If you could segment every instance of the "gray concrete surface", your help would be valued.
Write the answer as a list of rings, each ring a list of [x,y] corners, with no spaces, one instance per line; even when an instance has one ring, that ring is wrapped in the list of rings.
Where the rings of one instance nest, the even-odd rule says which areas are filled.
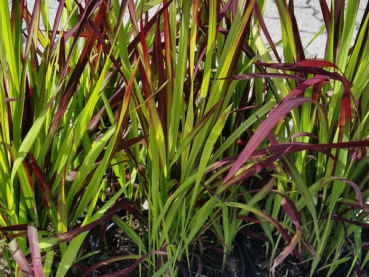
[[[299,26],[303,45],[305,47],[320,29],[324,23],[320,7],[319,0],[295,0],[295,12],[298,25]],[[279,20],[277,7],[274,0],[267,0],[267,2],[264,14],[267,26],[273,41],[277,41],[281,39],[281,29]],[[326,39],[326,33],[324,30],[306,49],[306,55],[309,59],[314,57],[323,58],[324,54],[324,47]],[[358,16],[356,20],[355,34],[356,34],[366,6],[369,0],[361,0],[359,5]],[[60,3],[56,0],[49,0],[49,12],[51,18],[55,18],[57,8]],[[32,11],[34,3],[34,0],[26,0],[29,10]],[[278,52],[282,54],[281,48],[278,48]],[[327,0],[329,8],[331,0]]]
[[[294,0],[296,18],[301,35],[303,47],[307,46],[311,40],[324,24],[323,18],[319,2],[319,0]],[[277,7],[274,0],[267,0],[267,2],[264,14],[266,20],[266,24],[270,32],[273,41],[281,40],[281,30],[278,15]],[[324,58],[324,48],[327,35],[325,29],[306,49],[306,56],[309,58]],[[356,35],[367,4],[369,0],[361,0],[359,6],[354,35]],[[328,0],[328,7],[330,7],[330,0]],[[279,48],[277,52],[281,53],[281,48]]]

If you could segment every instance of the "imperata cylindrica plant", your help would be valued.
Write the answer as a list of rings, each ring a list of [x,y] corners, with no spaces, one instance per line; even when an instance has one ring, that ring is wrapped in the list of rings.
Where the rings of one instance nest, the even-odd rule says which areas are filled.
[[[310,59],[306,57],[299,26],[294,10],[297,1],[289,0],[140,1],[124,0],[58,1],[55,18],[48,11],[49,1],[35,0],[32,10],[28,0],[0,1],[0,244],[0,263],[6,276],[200,276],[232,276],[237,273],[239,257],[246,257],[260,274],[290,276],[289,265],[294,264],[298,274],[333,276],[363,276],[368,273],[368,163],[369,41],[368,36],[369,4],[354,0],[318,1],[324,24],[317,37],[326,33],[324,59]],[[280,22],[282,36],[280,41],[273,41],[262,17],[267,5],[273,5]],[[362,5],[365,9],[356,34],[354,28]],[[235,254],[237,249],[249,245],[246,256]],[[207,264],[208,253],[218,257],[212,265]]]

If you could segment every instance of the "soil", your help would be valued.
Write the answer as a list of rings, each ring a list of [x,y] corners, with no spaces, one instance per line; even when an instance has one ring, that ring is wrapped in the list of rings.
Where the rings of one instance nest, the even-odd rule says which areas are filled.
[[[139,250],[136,244],[134,244],[132,240],[125,235],[123,231],[115,227],[112,231],[107,233],[107,245],[102,254],[101,257],[107,256],[112,257],[123,255],[137,254]],[[127,268],[133,264],[134,260],[123,260],[100,268],[97,276],[108,274]],[[147,269],[147,265],[144,261],[141,265],[141,272],[142,276],[147,276],[148,271]],[[135,277],[140,276],[139,266],[126,276]]]
[[[178,265],[179,271],[179,276],[221,277],[236,277],[241,276],[241,258],[245,259],[247,277],[271,276],[267,266],[268,260],[266,256],[267,251],[264,241],[254,238],[252,239],[242,235],[237,237],[238,245],[243,246],[243,253],[233,250],[229,256],[227,256],[223,272],[222,268],[224,255],[223,254],[221,245],[219,245],[218,240],[212,232],[208,231],[200,238],[201,244],[197,243],[191,250],[190,269],[185,259]],[[103,247],[98,255],[93,256],[80,264],[83,268],[87,268],[95,262],[109,257],[113,257],[138,253],[138,247],[118,228],[112,228],[106,235],[106,240]],[[298,259],[290,255],[276,270],[274,276],[279,277],[285,276],[298,277],[309,277],[309,270]],[[113,273],[131,266],[135,260],[124,260],[103,267],[88,276],[100,276]],[[340,264],[331,276],[346,276],[350,270],[352,261]],[[142,261],[141,266],[141,276],[145,276],[149,276],[148,267],[146,263]],[[313,275],[315,277],[326,277],[329,270],[323,270]],[[134,277],[140,276],[140,272],[138,267],[127,276]],[[362,236],[363,241],[369,241],[369,231],[363,230]],[[68,276],[79,276],[83,269],[75,271]],[[369,277],[369,270],[365,269],[362,273],[362,277]],[[262,230],[254,227],[252,231],[262,234]],[[342,255],[342,257],[349,255],[348,248]],[[363,251],[363,260],[369,251]],[[140,229],[137,227],[135,231],[141,236]],[[283,251],[284,246],[281,246],[278,251]],[[250,272],[250,266],[255,268]],[[86,250],[91,252],[91,249]]]
[[[267,267],[268,260],[266,258],[266,247],[264,241],[256,239],[252,239],[244,237],[243,242],[244,249],[246,249],[248,256],[259,274],[258,276],[274,276],[269,271]],[[282,277],[286,276],[291,277],[310,277],[310,270],[295,257],[290,255],[286,259],[280,266],[278,266],[275,272],[275,277]],[[350,271],[352,263],[352,259],[347,262],[340,264],[330,276],[347,276]],[[324,277],[328,276],[329,269],[324,269],[314,274],[313,277]],[[362,236],[362,240],[366,242],[369,241],[369,230],[363,228]],[[345,247],[341,257],[350,256],[349,247]],[[368,267],[362,271],[362,277],[369,277],[369,267]],[[364,260],[368,252],[364,250],[362,254],[362,260]],[[350,276],[354,276],[354,269],[352,269]],[[318,267],[319,268],[326,264],[320,264]],[[284,246],[279,249],[283,251]],[[256,231],[254,227],[252,231]],[[250,271],[248,276],[251,276]],[[263,231],[257,229],[261,232]]]
[[[124,255],[128,255],[137,254],[139,250],[136,244],[120,229],[114,226],[112,228],[106,231],[104,243],[101,246],[100,252],[89,259],[85,262],[81,262],[82,267],[85,269],[97,262],[108,258],[120,256]],[[130,266],[136,261],[134,260],[123,260],[101,267],[93,273],[88,276],[90,277],[101,276],[117,272]],[[143,261],[141,264],[141,272],[142,276],[148,276],[147,264]],[[130,274],[125,276],[131,277],[135,277],[140,276],[140,270],[137,266]],[[140,237],[143,233],[139,230],[139,226],[137,222],[133,222],[134,229]],[[82,268],[70,276],[79,276],[83,272]],[[91,251],[93,246],[87,246],[87,253]],[[95,232],[99,232],[99,230],[94,230]]]
[[[201,238],[202,247],[197,246],[192,250],[194,255],[191,261],[191,269],[186,268],[186,272],[187,276],[194,276],[198,273],[200,274],[197,276],[208,277],[236,277],[240,276],[241,270],[241,261],[240,257],[239,252],[233,249],[230,255],[227,255],[223,271],[222,270],[223,261],[224,257],[224,253],[222,247],[217,243],[218,241],[214,234],[211,232],[207,232]],[[199,268],[199,259],[201,264],[200,267],[202,267],[201,273],[198,272]],[[179,274],[179,276],[183,276],[183,274]],[[186,262],[183,262],[184,267]]]
[[[217,239],[211,232],[207,232],[201,239],[202,243],[202,247],[197,246],[190,251],[193,253],[191,261],[191,268],[188,267],[185,259],[178,265],[187,276],[194,276],[201,271],[200,277],[236,277],[240,276],[241,261],[237,251],[232,251],[231,255],[227,257],[225,262],[224,271],[222,272],[223,257],[224,257],[221,246],[217,245]],[[123,231],[117,228],[112,228],[112,230],[106,233],[106,244],[100,253],[100,259],[138,253],[138,248],[131,239],[126,236]],[[92,274],[88,275],[92,277],[105,275],[113,273],[126,268],[132,265],[135,260],[123,260],[100,268]],[[99,255],[95,255],[86,261],[81,263],[82,268],[87,268],[97,261]],[[141,272],[142,276],[149,276],[148,267],[146,263],[142,261],[141,266]],[[140,276],[139,268],[138,267],[127,276],[132,277]],[[70,272],[70,276],[79,276],[84,269],[79,270],[74,270],[74,273]],[[136,228],[136,232],[141,236],[140,230]],[[186,276],[181,273],[179,269],[179,276]],[[201,259],[200,264],[198,259]],[[92,250],[88,249],[87,252]]]

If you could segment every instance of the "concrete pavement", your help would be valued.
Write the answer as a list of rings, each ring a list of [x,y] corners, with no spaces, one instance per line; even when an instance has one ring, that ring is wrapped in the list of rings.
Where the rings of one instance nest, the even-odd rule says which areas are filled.
[[[323,18],[319,2],[319,0],[294,0],[294,6],[297,23],[300,31],[303,46],[307,45],[324,24]],[[267,0],[267,2],[264,15],[266,23],[273,41],[281,40],[281,31],[277,7],[274,0]],[[313,59],[316,55],[319,59],[324,57],[324,51],[327,35],[325,29],[306,49],[306,56]],[[367,4],[369,0],[361,0],[359,6],[354,33],[354,37],[357,32]],[[328,0],[328,7],[330,7],[331,0]],[[277,49],[280,54],[282,49]]]

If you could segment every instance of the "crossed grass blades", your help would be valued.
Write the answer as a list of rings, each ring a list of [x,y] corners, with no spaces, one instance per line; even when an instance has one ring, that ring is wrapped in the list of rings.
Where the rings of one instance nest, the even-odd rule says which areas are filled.
[[[311,274],[324,269],[331,276],[340,264],[351,261],[350,271],[359,276],[369,262],[368,245],[362,238],[362,230],[368,228],[368,175],[369,85],[368,4],[356,36],[351,44],[359,1],[332,0],[330,8],[324,0],[320,0],[327,36],[324,60],[306,60],[292,1],[276,0],[282,31],[282,41],[273,42],[262,18],[266,0],[194,1],[82,1],[60,0],[55,19],[48,16],[48,1],[36,0],[32,11],[25,0],[0,1],[0,118],[0,202],[1,258],[5,260],[5,272],[17,276],[86,276],[103,266],[123,260],[132,260],[132,265],[108,276],[126,276],[137,268],[147,267],[150,276],[189,276],[194,248],[201,247],[204,232],[210,230],[215,234],[226,257],[238,232],[265,241],[267,269],[273,274],[290,255],[298,258]],[[87,268],[80,262],[101,252],[106,228],[111,220],[138,246],[138,253],[104,258]],[[86,246],[93,228],[100,228],[100,249],[92,253]],[[244,228],[252,224],[261,225],[263,232],[257,234]],[[127,221],[122,221],[116,213],[123,210],[127,212]],[[140,235],[133,228],[134,222],[140,223]],[[282,45],[282,55],[276,50],[276,45]],[[196,273],[201,274],[201,259]]]

